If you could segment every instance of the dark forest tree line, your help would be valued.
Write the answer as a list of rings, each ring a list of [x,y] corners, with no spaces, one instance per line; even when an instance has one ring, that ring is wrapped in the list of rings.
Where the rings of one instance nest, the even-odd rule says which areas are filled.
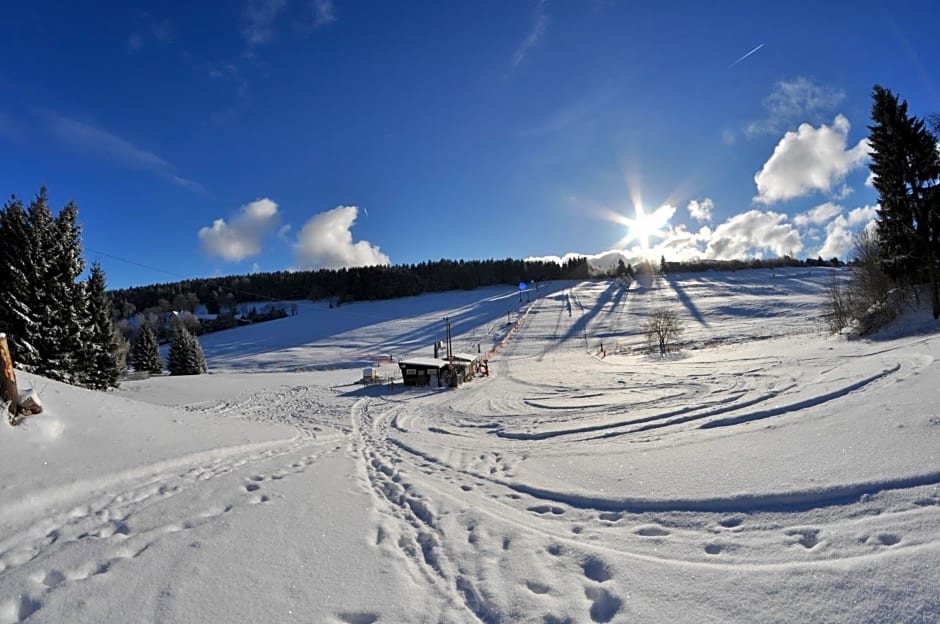
[[[137,315],[157,329],[159,339],[168,339],[173,312],[195,313],[202,304],[209,314],[234,315],[239,304],[263,301],[330,300],[338,305],[349,302],[386,299],[503,284],[514,286],[520,282],[543,281],[562,279],[586,279],[599,276],[584,257],[575,257],[561,264],[551,261],[527,261],[514,259],[457,261],[444,259],[409,265],[379,266],[289,272],[285,271],[189,280],[135,287],[111,291],[116,318],[127,319]],[[634,266],[620,261],[617,267],[601,275],[612,277],[632,277],[638,272],[656,272],[664,268],[671,272],[814,266],[840,266],[840,259],[797,259],[786,256],[782,258],[759,258],[728,261],[707,260],[680,262],[667,262],[662,267],[642,262]],[[184,319],[194,325],[188,328],[196,333],[235,326],[234,322],[226,325],[226,318],[215,321],[220,327],[210,326],[204,320],[201,326],[187,315]]]
[[[377,266],[290,272],[284,271],[191,280],[114,290],[110,293],[115,304],[115,316],[126,319],[141,312],[164,313],[174,310],[194,312],[201,303],[210,314],[234,312],[236,305],[247,302],[329,299],[339,305],[349,302],[396,298],[452,290],[467,290],[490,285],[562,279],[584,279],[590,277],[587,258],[571,258],[561,265],[553,261],[493,260],[440,260],[408,265]]]

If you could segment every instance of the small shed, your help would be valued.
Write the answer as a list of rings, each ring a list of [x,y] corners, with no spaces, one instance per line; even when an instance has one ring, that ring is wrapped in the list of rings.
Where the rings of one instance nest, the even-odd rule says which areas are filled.
[[[417,386],[432,385],[437,386],[443,383],[443,375],[448,366],[448,361],[434,358],[411,358],[406,360],[402,360],[398,363],[402,373],[403,383],[406,385]]]
[[[481,354],[467,353],[453,353],[452,357],[454,365],[458,372],[459,380],[466,381],[473,378],[477,374],[481,358]]]

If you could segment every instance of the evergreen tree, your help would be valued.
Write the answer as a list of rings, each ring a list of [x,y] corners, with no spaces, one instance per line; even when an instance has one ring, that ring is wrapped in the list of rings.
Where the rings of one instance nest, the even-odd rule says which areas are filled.
[[[25,250],[24,269],[29,287],[24,295],[26,305],[35,320],[35,325],[28,338],[34,349],[22,353],[18,363],[24,370],[59,380],[65,380],[67,363],[62,359],[62,353],[56,348],[64,333],[59,326],[62,322],[60,309],[55,297],[56,276],[51,268],[55,246],[55,224],[49,207],[46,189],[42,187],[28,208],[28,243]]]
[[[185,326],[182,322],[176,320],[173,324],[171,332],[167,367],[171,375],[193,375],[207,372],[207,367],[201,346],[197,339]]]
[[[28,371],[29,365],[37,360],[38,353],[34,343],[38,325],[33,306],[35,301],[30,280],[35,278],[32,268],[30,229],[27,213],[19,199],[13,196],[0,212],[0,275],[4,275],[0,282],[0,331],[7,334],[14,360],[21,367]]]
[[[145,323],[139,329],[131,354],[132,364],[135,370],[141,372],[145,371],[154,374],[161,374],[163,370],[163,363],[159,353],[159,349],[156,335],[149,324]]]
[[[879,84],[873,90],[871,140],[873,184],[879,195],[879,210],[878,233],[885,272],[897,282],[920,283],[925,276],[931,287],[931,299],[934,318],[940,317],[940,269],[938,262],[940,255],[940,208],[937,204],[937,183],[940,178],[940,159],[937,152],[937,140],[926,128],[923,121],[909,115],[907,103]]]
[[[623,277],[627,276],[627,268],[624,262],[623,258],[619,258],[616,270],[616,277]]]
[[[53,237],[48,267],[50,276],[49,289],[54,308],[50,308],[56,321],[49,324],[54,327],[56,337],[51,355],[46,356],[59,362],[60,379],[75,384],[85,384],[85,373],[95,370],[97,363],[88,359],[89,344],[101,339],[95,335],[94,322],[88,307],[88,295],[85,284],[78,279],[86,266],[82,255],[81,228],[78,224],[78,207],[70,201],[60,212],[53,222]],[[109,312],[105,311],[106,317],[110,320]]]
[[[85,283],[78,280],[85,266],[82,255],[81,228],[78,222],[78,207],[71,202],[54,218],[49,207],[47,192],[43,186],[26,211],[14,196],[0,211],[0,311],[0,331],[8,332],[16,364],[24,370],[69,383],[86,383],[99,389],[113,385],[117,378],[116,347],[109,303],[104,295],[104,273],[97,267],[87,285],[95,291],[97,310],[89,312]]]
[[[106,292],[106,280],[105,275],[99,263],[95,262],[92,266],[87,286],[89,315],[90,319],[88,337],[86,344],[86,361],[88,365],[84,371],[83,380],[84,384],[94,389],[105,389],[116,386],[120,372],[117,360],[117,353],[120,345],[115,342],[114,326],[111,315],[111,304]]]

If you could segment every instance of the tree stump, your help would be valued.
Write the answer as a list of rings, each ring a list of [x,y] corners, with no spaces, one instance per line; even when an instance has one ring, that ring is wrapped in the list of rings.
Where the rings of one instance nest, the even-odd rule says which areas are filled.
[[[5,403],[8,402],[9,416],[9,421],[11,425],[15,425],[19,409],[18,400],[18,393],[11,355],[5,333],[0,333],[0,372],[2,372],[2,376],[0,376],[0,401]]]

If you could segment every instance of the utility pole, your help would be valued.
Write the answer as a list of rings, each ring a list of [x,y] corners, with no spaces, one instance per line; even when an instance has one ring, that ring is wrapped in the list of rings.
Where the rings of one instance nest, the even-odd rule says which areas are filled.
[[[452,342],[451,325],[449,317],[443,317],[446,324],[446,350],[447,358],[452,364]]]

